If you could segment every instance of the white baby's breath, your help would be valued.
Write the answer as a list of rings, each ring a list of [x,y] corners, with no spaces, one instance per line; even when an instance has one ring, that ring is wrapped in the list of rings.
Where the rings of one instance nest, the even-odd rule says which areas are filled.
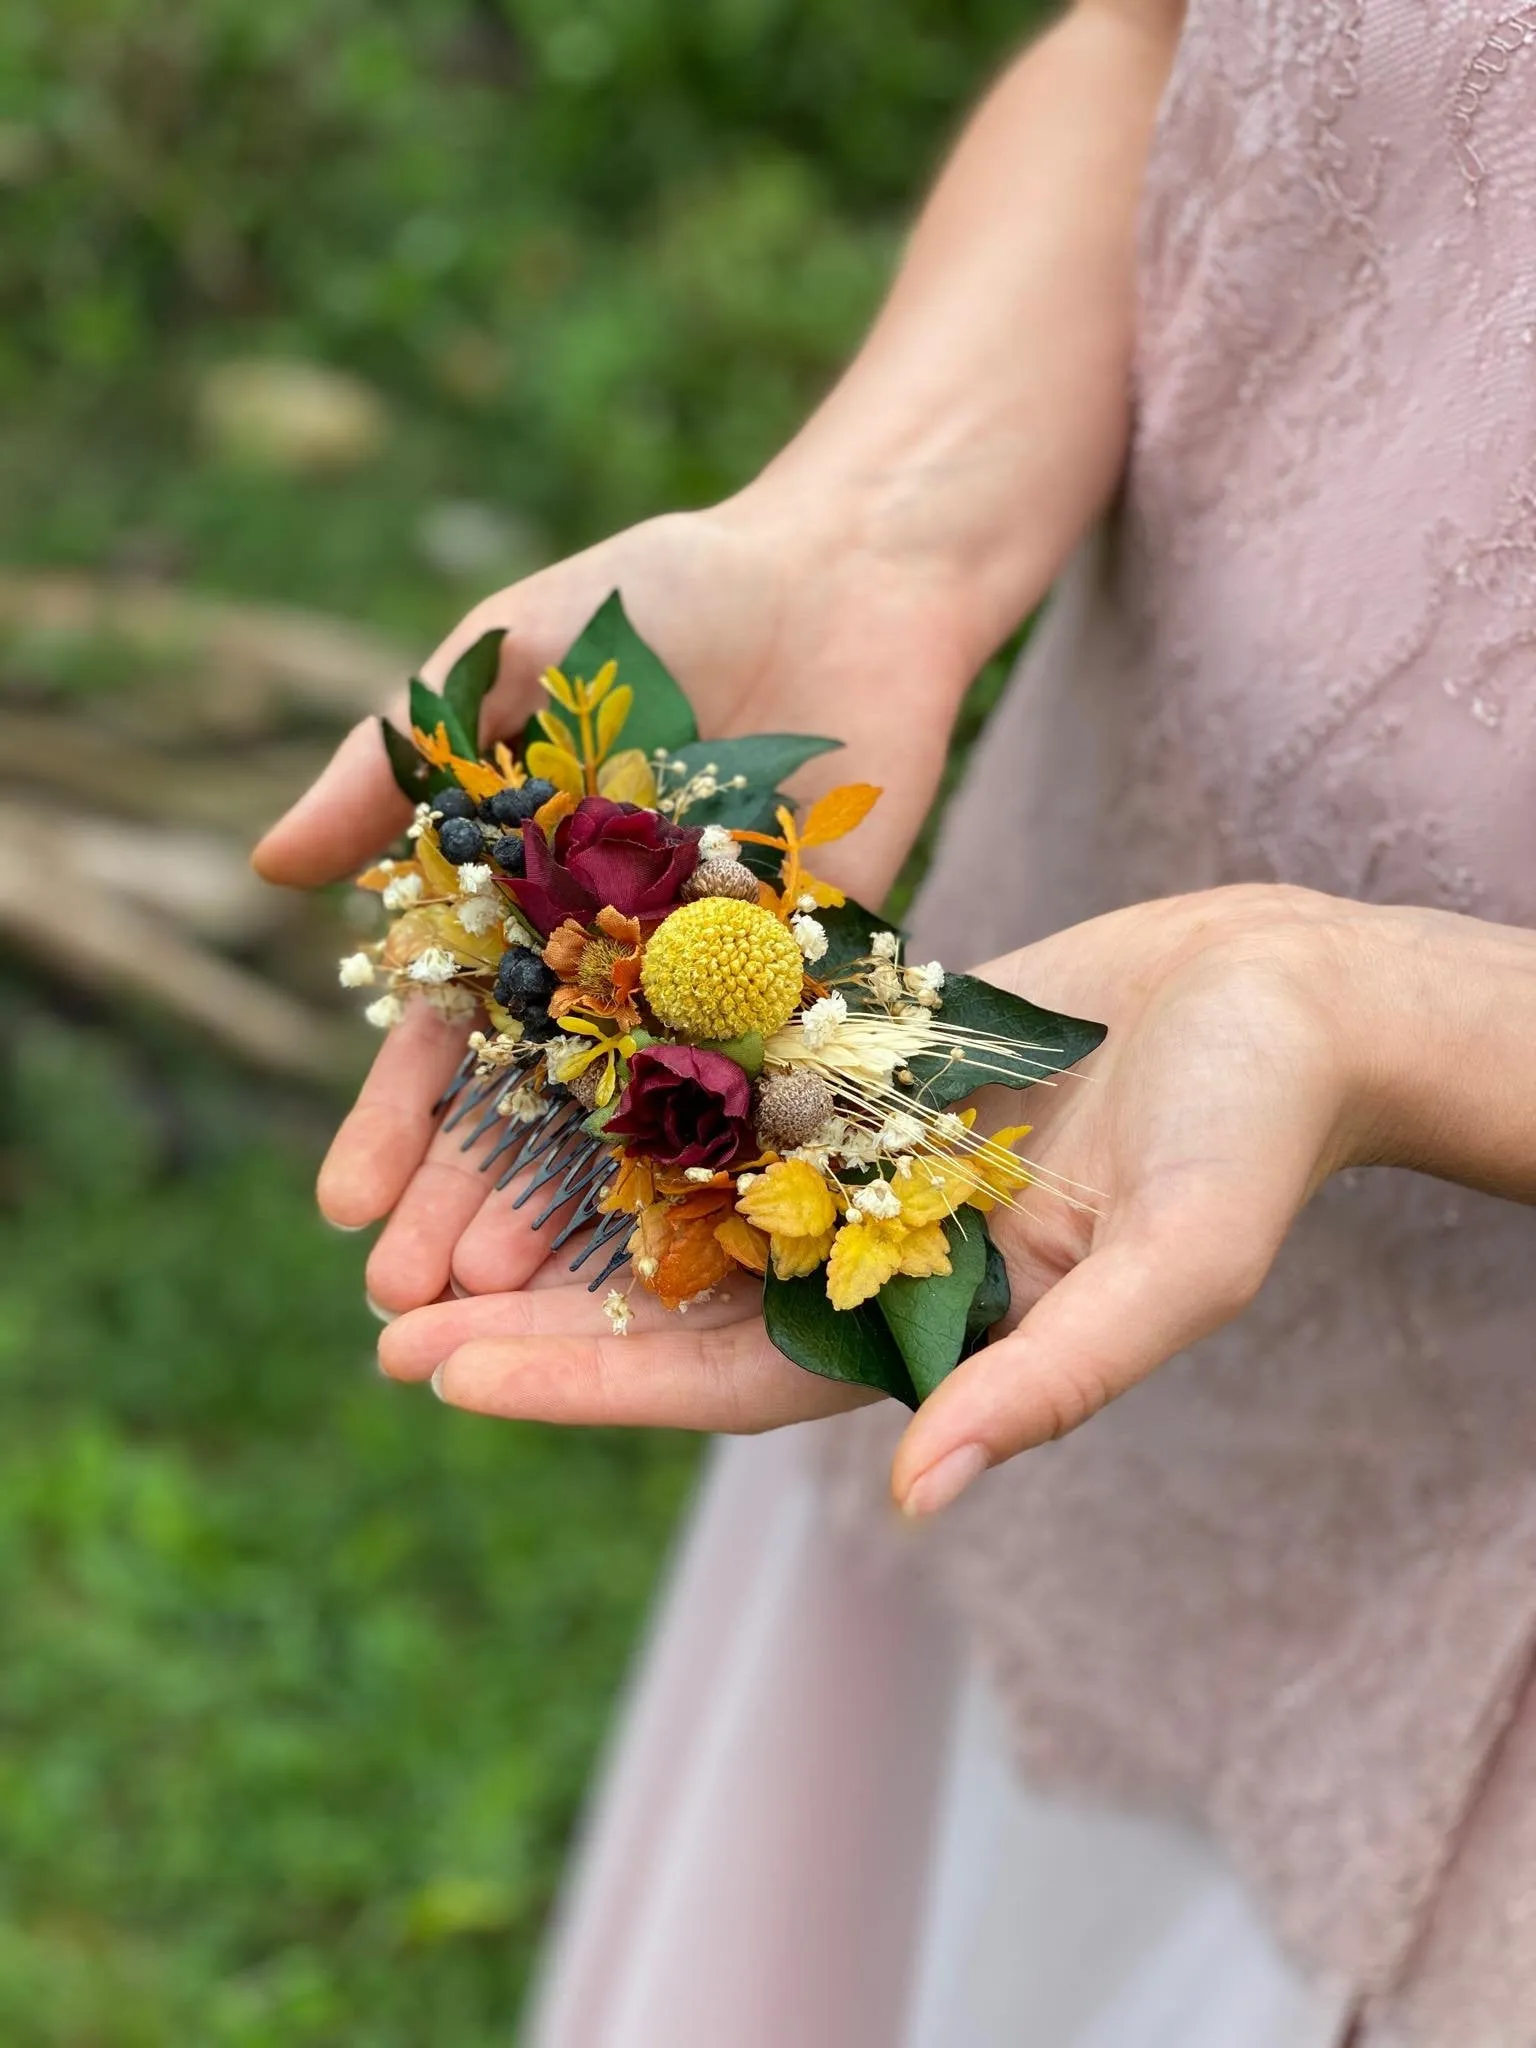
[[[616,1289],[610,1289],[604,1300],[603,1309],[614,1334],[621,1337],[627,1335],[632,1319],[632,1313],[626,1296]]]
[[[390,993],[377,999],[366,1007],[364,1014],[366,1021],[376,1028],[383,1030],[391,1028],[400,1022],[404,1014],[404,1002],[398,994]]]
[[[410,871],[394,876],[382,892],[382,901],[386,909],[393,911],[403,911],[415,905],[422,896],[424,884],[420,874]]]
[[[848,1020],[847,1000],[836,990],[815,1001],[803,1011],[800,1019],[805,1046],[812,1051],[822,1050],[829,1044],[837,1029]]]
[[[369,954],[362,950],[341,958],[338,965],[338,976],[341,986],[351,988],[369,986],[375,981],[375,965]]]
[[[726,826],[715,824],[703,827],[698,849],[701,862],[739,860],[741,848]]]
[[[468,896],[491,890],[493,883],[493,871],[487,863],[470,862],[457,867],[457,875],[460,892]]]
[[[457,964],[452,953],[441,947],[428,947],[409,963],[406,972],[410,980],[426,985],[440,985],[450,982],[457,971]]]
[[[496,928],[502,921],[501,905],[491,896],[472,895],[460,900],[455,907],[455,915],[460,926],[471,936],[481,936]]]
[[[801,913],[791,916],[790,928],[807,963],[812,964],[824,957],[828,949],[828,939],[825,929],[818,920],[811,916]]]
[[[877,1135],[877,1141],[882,1151],[893,1154],[910,1151],[923,1137],[923,1127],[917,1119],[905,1111],[895,1110],[887,1115]]]
[[[871,941],[871,954],[877,960],[893,961],[899,956],[900,940],[895,932],[887,930],[874,932]]]
[[[877,1179],[855,1190],[851,1198],[851,1207],[866,1219],[891,1220],[900,1216],[902,1203],[886,1181]]]

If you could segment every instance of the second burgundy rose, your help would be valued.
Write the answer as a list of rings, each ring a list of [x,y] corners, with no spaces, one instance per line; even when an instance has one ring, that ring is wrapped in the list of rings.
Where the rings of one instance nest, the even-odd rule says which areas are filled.
[[[755,1155],[759,1149],[751,1120],[751,1084],[742,1067],[722,1053],[680,1045],[656,1045],[639,1050],[631,1057],[629,1081],[604,1131],[605,1139],[623,1139],[625,1152],[676,1168],[705,1167],[718,1170]]]

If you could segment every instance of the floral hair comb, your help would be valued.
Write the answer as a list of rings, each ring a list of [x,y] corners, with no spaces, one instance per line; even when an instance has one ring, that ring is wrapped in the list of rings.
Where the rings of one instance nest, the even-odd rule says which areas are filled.
[[[1103,1026],[1048,1012],[989,984],[906,958],[903,936],[812,872],[817,849],[856,829],[881,793],[863,782],[837,787],[802,810],[778,786],[835,740],[776,734],[701,742],[686,697],[611,595],[543,683],[547,698],[520,748],[478,749],[479,708],[496,675],[501,634],[486,635],[455,666],[440,696],[414,682],[409,737],[384,722],[383,737],[397,781],[416,806],[408,847],[358,878],[390,915],[382,938],[341,961],[343,983],[373,989],[368,1019],[387,1028],[415,993],[467,1028],[466,1057],[439,1110],[465,1149],[553,1234],[622,1334],[636,1285],[680,1312],[737,1275],[761,1276],[766,1330],[785,1356],[821,1375],[879,1388],[915,1407],[1008,1310],[1008,1279],[985,1219],[1037,1179],[1015,1148],[1027,1125],[983,1135],[964,1099],[989,1082],[1022,1089],[1071,1067],[1104,1039]]]

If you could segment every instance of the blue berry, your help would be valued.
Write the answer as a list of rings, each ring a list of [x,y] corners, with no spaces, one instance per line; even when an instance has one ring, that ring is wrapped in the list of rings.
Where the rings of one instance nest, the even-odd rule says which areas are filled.
[[[554,785],[543,778],[531,778],[519,787],[500,790],[489,800],[487,808],[491,821],[504,826],[511,826],[525,822],[556,793]]]
[[[450,786],[436,793],[430,799],[433,810],[444,820],[473,818],[476,813],[476,803],[467,791],[457,786]]]
[[[483,855],[483,840],[479,825],[470,818],[453,817],[446,820],[439,829],[439,844],[444,857],[455,865],[479,861]]]
[[[512,947],[502,954],[499,964],[495,989],[496,1000],[513,1015],[524,1016],[532,1008],[543,1008],[558,985],[558,978],[536,953],[525,947]]]
[[[512,876],[522,876],[525,871],[525,850],[521,833],[508,832],[495,841],[491,851],[492,860],[501,871]]]

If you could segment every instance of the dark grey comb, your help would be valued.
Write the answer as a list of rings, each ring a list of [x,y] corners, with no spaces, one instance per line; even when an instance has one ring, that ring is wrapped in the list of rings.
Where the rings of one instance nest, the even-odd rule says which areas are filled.
[[[512,1204],[519,1209],[542,1193],[546,1197],[531,1226],[537,1230],[559,1219],[550,1247],[558,1250],[581,1231],[591,1232],[568,1265],[575,1273],[598,1252],[620,1241],[587,1288],[595,1293],[630,1261],[626,1243],[634,1222],[627,1213],[605,1213],[597,1206],[614,1167],[609,1149],[583,1129],[584,1109],[568,1095],[554,1096],[533,1122],[514,1122],[499,1115],[498,1104],[508,1089],[517,1085],[517,1071],[500,1070],[485,1080],[475,1077],[476,1055],[470,1052],[436,1106],[444,1133],[470,1122],[459,1149],[467,1154],[496,1132],[477,1165],[483,1174],[499,1168],[494,1185],[500,1191],[531,1166],[535,1170]]]

